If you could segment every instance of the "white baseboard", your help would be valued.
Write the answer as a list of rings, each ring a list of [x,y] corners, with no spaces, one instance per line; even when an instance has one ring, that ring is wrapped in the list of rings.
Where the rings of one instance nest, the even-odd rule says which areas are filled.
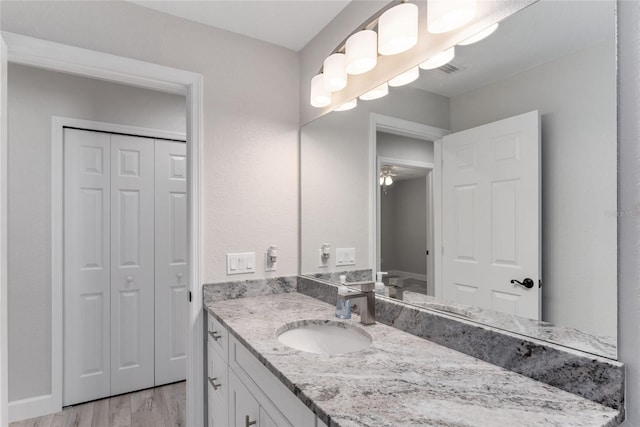
[[[49,394],[8,402],[8,413],[9,423],[14,422],[55,413],[61,411],[61,408],[55,407],[52,395]]]
[[[410,277],[419,280],[427,282],[427,276],[425,275],[414,273],[396,270],[389,270],[388,272],[388,276],[398,276],[402,278],[408,278]]]

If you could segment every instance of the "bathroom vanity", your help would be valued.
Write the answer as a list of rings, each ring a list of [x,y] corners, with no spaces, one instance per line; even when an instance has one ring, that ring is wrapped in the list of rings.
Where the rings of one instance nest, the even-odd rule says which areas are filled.
[[[483,361],[379,322],[369,326],[362,326],[356,314],[349,320],[335,319],[333,305],[295,291],[279,293],[272,286],[265,292],[273,294],[223,300],[213,289],[216,285],[206,285],[205,290],[205,308],[207,312],[209,426],[225,425],[298,426],[384,426],[419,425],[442,426],[450,425],[477,426],[560,426],[611,426],[620,424],[621,413],[617,410]],[[328,322],[342,322],[349,328],[358,328],[371,337],[371,343],[361,350],[340,354],[317,354],[294,349],[280,342],[276,336],[292,323],[301,321]]]

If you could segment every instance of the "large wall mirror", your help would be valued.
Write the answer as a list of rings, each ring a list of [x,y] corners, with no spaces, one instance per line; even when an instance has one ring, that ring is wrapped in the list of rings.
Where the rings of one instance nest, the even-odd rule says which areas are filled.
[[[421,72],[420,78],[407,86],[392,88],[384,98],[360,102],[355,109],[327,114],[303,127],[301,133],[301,274],[333,280],[346,271],[349,281],[371,280],[382,270],[388,297],[611,358],[616,358],[617,304],[617,177],[615,1],[539,1],[504,20],[493,35],[475,44],[456,47],[456,58],[445,67]]]

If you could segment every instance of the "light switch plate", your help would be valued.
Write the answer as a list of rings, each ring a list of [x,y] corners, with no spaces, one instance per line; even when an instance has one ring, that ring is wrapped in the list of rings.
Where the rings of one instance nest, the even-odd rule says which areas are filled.
[[[355,248],[336,248],[336,266],[348,266],[356,264],[355,255]]]
[[[247,253],[229,253],[226,255],[227,261],[227,275],[253,273],[255,273],[255,252],[251,252]]]

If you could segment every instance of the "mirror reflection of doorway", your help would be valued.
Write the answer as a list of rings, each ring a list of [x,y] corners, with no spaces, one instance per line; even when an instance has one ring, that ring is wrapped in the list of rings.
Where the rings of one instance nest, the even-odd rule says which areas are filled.
[[[386,283],[395,278],[402,279],[403,290],[434,296],[435,292],[432,257],[433,237],[433,207],[432,198],[433,142],[402,135],[391,134],[378,131],[376,137],[377,170],[378,178],[378,248],[377,270],[389,273],[383,279]]]

